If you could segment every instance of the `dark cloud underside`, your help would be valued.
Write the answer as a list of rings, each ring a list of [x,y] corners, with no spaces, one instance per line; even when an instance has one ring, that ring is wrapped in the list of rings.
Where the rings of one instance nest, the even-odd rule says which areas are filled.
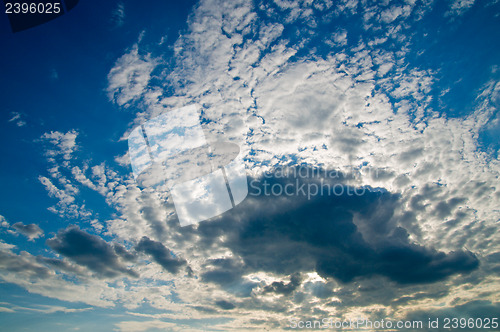
[[[127,268],[120,262],[119,257],[111,245],[98,236],[89,234],[79,229],[78,227],[71,226],[66,229],[60,231],[54,238],[47,240],[47,244],[54,250],[60,254],[72,260],[79,265],[85,266],[100,276],[107,277],[115,277],[121,274],[125,274],[134,277],[138,277],[135,272]]]
[[[167,271],[174,274],[178,272],[181,266],[186,265],[186,260],[175,257],[169,249],[165,247],[162,243],[155,241],[151,240],[144,236],[136,247],[137,251],[143,252],[151,256],[154,261],[160,265]]]
[[[446,253],[410,242],[407,231],[393,222],[392,217],[399,200],[398,196],[385,190],[367,188],[359,195],[316,195],[310,200],[300,197],[249,196],[245,202],[223,216],[220,220],[200,224],[198,230],[209,244],[219,234],[224,234],[226,239],[221,244],[243,259],[243,266],[226,262],[223,267],[215,265],[203,274],[203,280],[222,284],[234,282],[244,273],[259,271],[266,271],[291,275],[298,272],[315,271],[323,277],[332,277],[342,282],[349,282],[357,278],[380,275],[402,284],[412,284],[427,283],[441,280],[453,274],[470,272],[479,266],[478,260],[475,255],[467,251],[458,251]],[[293,281],[289,284],[271,284],[267,290],[284,293],[293,288]],[[296,182],[289,179],[266,179],[269,181],[283,185]]]

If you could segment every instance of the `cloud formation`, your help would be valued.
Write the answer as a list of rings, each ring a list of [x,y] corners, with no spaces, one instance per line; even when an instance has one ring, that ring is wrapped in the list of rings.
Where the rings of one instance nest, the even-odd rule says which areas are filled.
[[[129,102],[133,101],[145,90],[150,79],[152,70],[156,67],[156,62],[149,54],[143,55],[139,54],[139,50],[136,44],[130,51],[129,53],[125,54],[119,59],[111,70],[108,75],[108,94],[110,99],[115,101],[120,106],[126,106]]]
[[[173,47],[174,59],[162,59],[162,51],[144,51],[141,40],[118,59],[109,73],[107,93],[111,101],[124,108],[140,110],[124,135],[132,128],[164,112],[196,102],[203,106],[204,131],[223,134],[242,147],[250,180],[260,191],[226,214],[198,225],[180,228],[171,200],[137,186],[130,174],[114,170],[113,161],[97,163],[77,159],[77,131],[47,133],[42,137],[48,146],[49,173],[39,178],[50,196],[58,200],[53,212],[91,222],[94,232],[113,238],[113,243],[72,226],[62,230],[46,244],[64,259],[16,255],[8,245],[3,252],[6,274],[21,256],[26,271],[19,275],[29,279],[37,270],[42,280],[49,280],[54,270],[76,276],[93,287],[107,289],[98,298],[72,297],[105,306],[120,302],[135,311],[143,302],[160,311],[142,326],[138,321],[124,320],[117,328],[140,330],[147,327],[170,328],[181,326],[164,320],[221,318],[245,328],[279,328],[285,316],[314,317],[337,315],[348,317],[387,315],[402,318],[446,308],[495,308],[498,281],[491,276],[499,270],[498,207],[500,196],[497,186],[500,165],[497,156],[480,149],[477,139],[496,115],[500,83],[493,78],[478,88],[474,106],[458,118],[441,113],[439,79],[435,70],[418,59],[422,44],[427,45],[420,22],[435,9],[432,3],[413,2],[329,1],[289,1],[258,2],[206,0],[196,4],[186,27]],[[264,195],[264,182],[282,187],[329,183],[345,190],[342,194],[309,195]],[[101,220],[86,208],[79,194],[83,187],[99,194],[114,213]],[[334,178],[278,177],[276,170],[299,166],[329,170],[340,175]],[[473,1],[463,1],[449,4],[457,21]],[[40,293],[50,294],[40,280],[32,286]],[[441,10],[444,23],[451,17]],[[219,324],[216,328],[231,329],[229,325]],[[473,302],[482,295],[485,303]],[[363,193],[348,195],[347,189]],[[112,287],[105,283],[111,278],[115,282]]]
[[[94,272],[99,276],[108,277],[115,277],[124,274],[133,277],[138,277],[137,273],[123,265],[120,260],[114,248],[100,237],[86,233],[77,227],[71,226],[66,229],[59,231],[55,237],[47,240],[47,245],[58,253],[80,265],[85,266]]]
[[[316,272],[325,279],[332,278],[344,282],[349,282],[356,278],[381,275],[402,284],[435,282],[456,273],[466,273],[478,268],[478,259],[470,252],[462,250],[446,253],[410,242],[407,231],[392,220],[394,210],[398,203],[398,196],[387,192],[369,189],[365,191],[357,190],[358,195],[350,195],[346,192],[341,195],[327,196],[317,196],[310,200],[294,196],[285,198],[268,196],[253,197],[246,200],[241,208],[237,207],[219,221],[201,224],[197,230],[208,248],[214,245],[213,241],[223,235],[224,239],[217,244],[229,248],[233,254],[242,259],[243,263],[241,267],[225,264],[203,275],[204,280],[215,281],[221,283],[230,283],[234,281],[234,273],[239,270],[240,275],[261,271],[290,275],[300,272]],[[364,238],[368,233],[376,232],[380,240],[367,243]],[[303,183],[286,179],[279,184],[284,187],[288,184],[299,185]],[[269,183],[275,183],[276,179],[268,178]],[[318,185],[325,179],[316,179]],[[358,224],[365,232],[358,231]]]
[[[18,112],[11,112],[11,118],[7,121],[12,122],[14,122],[18,127],[22,127],[26,125],[26,121],[22,119],[22,114]]]
[[[157,263],[162,266],[162,268],[171,273],[174,274],[178,273],[180,268],[184,265],[186,265],[186,261],[177,257],[175,257],[173,253],[161,243],[156,241],[153,241],[146,237],[143,237],[138,244],[135,249],[140,252],[143,252],[151,256],[152,259]]]
[[[21,221],[16,223],[11,226],[18,231],[20,233],[26,236],[29,240],[33,240],[42,236],[43,236],[44,232],[43,231],[38,225],[34,224],[30,224],[24,225]]]

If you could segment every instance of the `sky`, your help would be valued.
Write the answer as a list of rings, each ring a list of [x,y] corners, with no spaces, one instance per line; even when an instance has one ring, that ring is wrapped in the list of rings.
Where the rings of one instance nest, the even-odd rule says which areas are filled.
[[[336,330],[335,321],[419,322],[440,321],[431,331],[446,331],[445,318],[473,318],[475,323],[500,319],[500,238],[498,234],[500,217],[500,2],[496,0],[358,0],[110,1],[81,0],[73,9],[51,21],[13,34],[5,14],[1,14],[0,97],[0,331],[189,331],[296,330],[314,321],[334,323],[322,329]],[[189,105],[197,105],[204,134],[237,145],[249,188],[245,199],[210,219],[184,226],[171,192],[140,184],[133,171],[128,138],[136,130]],[[192,156],[182,161],[189,165],[199,165],[200,160]],[[395,330],[420,331],[426,328],[408,327]],[[185,192],[185,200],[198,192]]]

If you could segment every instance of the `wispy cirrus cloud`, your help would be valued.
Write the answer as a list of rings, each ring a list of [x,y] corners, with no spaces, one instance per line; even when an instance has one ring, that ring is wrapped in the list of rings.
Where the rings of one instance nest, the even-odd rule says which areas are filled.
[[[22,114],[18,112],[11,112],[11,118],[7,121],[12,122],[14,122],[18,127],[22,127],[26,125],[26,121],[22,119]]]
[[[474,5],[475,1],[476,0],[455,0],[451,2],[451,4],[450,8],[445,15],[450,16],[457,16],[462,15]]]
[[[123,2],[121,2],[117,4],[116,8],[112,13],[112,20],[113,24],[117,27],[122,27],[125,22],[126,15],[125,10],[125,6]]]

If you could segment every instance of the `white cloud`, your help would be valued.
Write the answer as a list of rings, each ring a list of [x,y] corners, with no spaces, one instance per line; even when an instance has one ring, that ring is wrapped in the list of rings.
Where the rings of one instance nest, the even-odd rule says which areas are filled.
[[[115,102],[120,106],[125,106],[130,102],[135,100],[142,95],[147,87],[148,83],[151,78],[151,73],[157,64],[155,59],[154,61],[149,54],[144,55],[140,55],[137,43],[130,51],[117,60],[114,67],[111,70],[108,75],[108,80],[109,84],[107,89],[109,98]]]
[[[273,165],[281,165],[286,156],[292,155],[300,162],[348,170],[365,162],[373,169],[386,170],[388,177],[374,177],[363,172],[352,184],[380,186],[402,194],[401,202],[415,201],[415,197],[428,195],[426,188],[436,187],[437,196],[424,198],[428,207],[417,214],[416,224],[418,229],[412,236],[414,240],[447,250],[460,249],[465,243],[470,250],[483,250],[484,244],[476,243],[470,235],[457,236],[459,229],[469,228],[471,223],[478,223],[475,232],[492,227],[498,218],[497,195],[469,197],[461,203],[450,205],[454,197],[460,197],[477,183],[494,183],[499,170],[497,161],[491,160],[477,149],[477,137],[490,111],[480,107],[467,118],[447,119],[435,115],[425,118],[425,111],[430,101],[428,96],[434,84],[433,72],[422,69],[406,69],[405,48],[389,53],[376,48],[388,39],[385,37],[351,50],[314,61],[287,61],[297,50],[284,41],[269,48],[265,36],[260,36],[259,40],[234,47],[233,40],[242,40],[232,33],[230,38],[220,33],[221,24],[225,29],[225,22],[216,20],[225,9],[208,2],[200,5],[191,22],[193,34],[183,36],[177,43],[178,57],[183,65],[168,76],[170,80],[187,75],[195,79],[183,90],[187,96],[184,101],[194,100],[207,106],[205,115],[223,127],[229,136],[247,143],[254,153],[248,166],[258,171],[259,163],[265,161]],[[403,7],[392,7],[380,13],[381,19],[393,24],[399,17],[408,17],[414,4]],[[444,215],[437,212],[444,206],[450,206],[446,221],[463,214],[465,219],[458,222],[458,228],[449,233],[442,225]],[[173,107],[183,104],[182,98],[160,100],[161,104]],[[125,218],[115,229],[122,237],[128,234]],[[227,31],[250,15],[247,8],[239,21],[233,18]],[[489,236],[488,253],[497,250],[498,244]],[[292,10],[292,5],[287,2],[278,2],[281,10]],[[376,90],[376,83],[385,87],[386,94]],[[136,232],[140,224],[135,222],[132,229]],[[403,205],[395,219],[405,212]],[[402,27],[396,27],[390,31],[397,33]],[[481,222],[477,218],[477,212],[481,211]],[[389,97],[398,100],[392,104]],[[156,114],[153,106],[149,111]],[[318,149],[325,144],[326,149]]]
[[[403,18],[407,17],[411,12],[412,8],[413,7],[408,5],[406,6],[394,6],[381,12],[380,17],[383,22],[387,23],[391,23],[400,17]]]
[[[11,225],[9,223],[6,218],[0,215],[0,227],[4,228],[6,232],[16,236],[19,234],[21,234],[25,236],[31,241],[38,238],[42,237],[44,234],[43,230],[36,224],[29,224],[25,225],[25,224],[21,222],[17,222]],[[8,245],[2,242],[3,246],[2,249],[11,249],[15,246]]]
[[[75,197],[78,192],[78,189],[68,182],[64,189],[59,188],[48,178],[44,176],[39,176],[38,179],[48,192],[49,196],[57,199],[58,201],[56,205],[48,208],[48,210],[62,217],[75,218],[87,219],[93,214],[88,210],[86,209],[84,205],[77,204],[75,201]],[[64,176],[62,179],[67,180]]]
[[[22,114],[18,112],[11,112],[11,118],[7,121],[12,122],[13,122],[19,127],[21,127],[26,125],[26,121],[22,119]]]
[[[114,161],[121,166],[125,167],[130,168],[130,158],[128,152],[128,151],[123,155],[115,156]]]
[[[448,16],[458,16],[462,15],[474,5],[475,0],[453,0],[450,7],[449,11],[444,15]]]
[[[347,30],[343,29],[343,30],[337,32],[333,34],[333,41],[335,44],[330,44],[331,46],[340,45],[338,46],[343,46],[347,45]]]
[[[49,147],[46,152],[47,156],[52,157],[62,156],[62,158],[66,161],[71,159],[73,152],[77,150],[78,148],[76,141],[78,135],[78,131],[72,130],[65,133],[62,133],[58,131],[51,131],[50,133],[46,133],[41,136],[41,139],[49,143]]]

